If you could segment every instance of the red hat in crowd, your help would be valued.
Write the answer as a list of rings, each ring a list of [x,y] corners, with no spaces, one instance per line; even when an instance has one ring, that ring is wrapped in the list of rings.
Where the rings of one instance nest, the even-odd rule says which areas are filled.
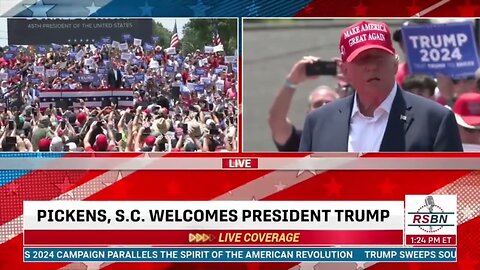
[[[457,124],[466,128],[475,129],[480,129],[480,93],[475,93],[466,93],[459,96],[455,103],[453,111],[455,113]]]
[[[100,134],[96,136],[95,145],[95,150],[100,151],[106,151],[108,147],[108,142],[107,138],[104,134]]]
[[[146,145],[150,146],[154,146],[156,138],[155,136],[150,136],[152,135],[146,137],[144,142],[145,142]]]
[[[51,143],[50,139],[43,138],[39,140],[38,147],[39,151],[44,152],[48,152],[50,149],[50,143]]]
[[[79,112],[77,115],[77,121],[81,124],[82,124],[86,121],[87,117],[87,114],[84,112]]]
[[[361,21],[346,28],[341,34],[339,46],[341,57],[343,62],[350,62],[362,52],[369,49],[381,49],[393,55],[396,53],[392,43],[391,34],[389,28],[385,23],[373,21]]]

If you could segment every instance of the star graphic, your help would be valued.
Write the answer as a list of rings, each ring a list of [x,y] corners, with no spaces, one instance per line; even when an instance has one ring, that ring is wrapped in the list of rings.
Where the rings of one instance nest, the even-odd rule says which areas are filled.
[[[411,4],[408,6],[406,6],[407,10],[408,10],[408,14],[410,14],[410,16],[414,16],[422,10],[421,7],[416,4],[416,0],[413,0]]]
[[[363,262],[356,262],[356,268],[357,270],[361,270],[365,269],[365,264],[367,263]]]
[[[188,6],[193,12],[195,17],[202,17],[206,16],[206,12],[207,8],[203,2],[203,0],[199,0],[196,4],[197,5],[192,6]]]
[[[16,181],[13,182],[7,185],[7,194],[10,195],[16,195],[18,194],[18,190],[20,186],[19,185]]]
[[[313,262],[305,262],[307,263],[303,263],[300,267],[300,270],[315,270],[315,266],[319,263]]]
[[[277,191],[281,191],[281,190],[285,189],[286,185],[284,184],[280,181],[279,183],[275,185],[275,187]]]
[[[383,195],[392,195],[394,191],[397,186],[396,184],[392,182],[389,178],[386,178],[379,186],[380,190]]]
[[[70,182],[69,178],[66,175],[64,178],[64,182],[60,184],[56,184],[56,185],[60,190],[61,193],[64,193],[69,190],[69,188],[73,185]]]
[[[102,262],[84,262],[82,263],[86,266],[86,270],[96,270],[100,269],[100,266],[104,263]]]
[[[248,16],[259,16],[258,11],[258,7],[256,3],[255,4],[255,0],[254,0],[245,8],[249,11],[247,15]]]
[[[36,2],[35,4],[25,5],[24,6],[29,10],[32,12],[32,17],[47,17],[47,12],[56,6],[57,5],[44,5],[43,0],[36,0]]]
[[[85,7],[89,10],[89,14],[86,16],[90,16],[98,11],[101,7],[97,6],[95,6],[95,2],[93,0],[91,6],[89,6]]]
[[[146,16],[151,17],[152,15],[152,11],[154,7],[153,6],[149,6],[148,1],[145,1],[144,6],[140,7],[139,7],[142,11],[141,16]]]
[[[313,170],[307,170],[309,171],[305,170],[300,170],[299,172],[298,170],[297,177],[297,178],[304,173],[307,172],[311,173],[312,175],[316,175],[316,172]]]
[[[340,195],[340,191],[342,187],[343,186],[339,184],[336,179],[332,177],[329,182],[325,184],[325,187],[328,193],[328,195],[336,196]]]
[[[252,201],[257,201],[257,200],[254,195],[251,200]]]
[[[360,1],[358,5],[354,7],[355,11],[355,16],[358,17],[365,17],[367,15],[367,11],[368,7],[364,5],[362,1]]]

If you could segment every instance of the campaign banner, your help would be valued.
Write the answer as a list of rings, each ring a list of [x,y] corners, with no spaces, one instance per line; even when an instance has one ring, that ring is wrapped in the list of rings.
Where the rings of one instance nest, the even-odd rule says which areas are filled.
[[[205,85],[199,84],[195,84],[194,89],[196,92],[203,93],[205,88]]]
[[[60,71],[60,76],[61,78],[65,78],[69,76],[70,74],[70,72],[65,70],[61,70],[63,71]]]
[[[211,78],[207,77],[200,77],[200,82],[203,84],[210,84],[211,82]]]
[[[112,42],[111,37],[103,37],[102,39],[101,37],[101,42],[104,44],[111,44]]]
[[[4,59],[6,60],[10,60],[14,58],[16,56],[12,53],[5,53],[3,56]]]
[[[298,261],[305,262],[409,262],[457,262],[457,248],[416,248],[394,247],[365,247],[359,248],[345,247],[325,248],[299,247],[274,248],[270,247],[248,247],[240,248],[222,247],[210,248],[206,247],[186,248],[130,247],[96,247],[92,248],[82,247],[69,248],[63,247],[54,248],[36,247],[26,247],[23,251],[23,258],[25,262],[131,262],[294,262]]]
[[[166,65],[165,68],[165,72],[168,73],[174,73],[174,66],[170,65]]]
[[[175,47],[172,47],[168,48],[165,50],[167,54],[171,55],[175,55],[177,52],[176,53],[176,49]]]
[[[204,48],[204,52],[208,54],[209,53],[213,53],[214,51],[214,47],[212,46],[205,46]]]
[[[136,46],[141,46],[142,42],[142,39],[134,38],[134,40],[133,44]]]
[[[98,79],[98,75],[96,74],[74,74],[74,77],[75,81],[82,83],[89,83],[93,82],[93,81]]]
[[[124,60],[130,60],[130,59],[132,56],[132,54],[128,52],[124,52],[126,53],[121,53],[121,59]]]
[[[147,51],[152,51],[153,49],[153,45],[149,44],[150,43],[145,43],[144,45],[144,49]]]
[[[134,75],[135,81],[139,81],[140,82],[145,80],[145,74],[136,74]]]
[[[41,80],[40,78],[34,77],[30,77],[29,80],[32,84],[39,84]]]
[[[221,45],[218,45],[213,48],[213,52],[217,52],[224,51],[223,46],[223,44],[219,44]]]
[[[18,71],[19,70],[13,69],[8,69],[8,75],[9,77],[13,77],[13,76],[17,75]]]
[[[124,41],[127,41],[131,39],[131,34],[123,34],[122,37]]]
[[[236,58],[237,60],[236,56],[225,56],[225,63],[233,63],[237,61]]]
[[[119,45],[119,49],[123,51],[129,50],[128,49],[128,43],[124,42],[126,43],[120,43]]]
[[[206,75],[206,69],[204,68],[196,68],[195,71],[195,75],[200,75],[198,76]]]
[[[479,66],[479,60],[473,27],[473,23],[450,23],[448,24],[428,24],[403,26],[401,30],[406,49],[410,71],[411,74],[424,74],[434,76],[438,74],[444,74],[454,78],[461,78],[473,76],[476,70]]]
[[[58,72],[56,69],[47,69],[45,73],[46,75],[46,77],[53,77],[57,76]]]
[[[37,48],[37,52],[43,54],[47,53],[46,52],[46,48],[43,46],[38,46]]]
[[[34,73],[40,74],[44,74],[45,70],[45,67],[43,66],[34,66]]]
[[[8,73],[3,72],[1,73],[0,74],[0,80],[8,80]]]

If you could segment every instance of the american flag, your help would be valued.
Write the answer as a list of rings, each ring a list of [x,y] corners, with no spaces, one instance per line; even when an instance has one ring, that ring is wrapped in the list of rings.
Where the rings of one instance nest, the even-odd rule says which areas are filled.
[[[217,25],[215,25],[214,28],[213,36],[212,41],[213,45],[216,46],[221,45],[222,43],[221,39],[219,34]]]
[[[174,27],[171,39],[170,46],[171,47],[176,47],[180,42],[177,31],[177,27],[176,20],[174,26]]]

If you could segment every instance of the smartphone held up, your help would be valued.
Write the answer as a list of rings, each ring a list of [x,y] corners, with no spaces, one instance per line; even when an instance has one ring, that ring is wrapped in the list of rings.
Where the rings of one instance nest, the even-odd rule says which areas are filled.
[[[318,60],[312,63],[308,63],[306,66],[306,75],[309,76],[314,76],[325,75],[336,76],[337,74],[337,62],[335,61],[328,61]]]

